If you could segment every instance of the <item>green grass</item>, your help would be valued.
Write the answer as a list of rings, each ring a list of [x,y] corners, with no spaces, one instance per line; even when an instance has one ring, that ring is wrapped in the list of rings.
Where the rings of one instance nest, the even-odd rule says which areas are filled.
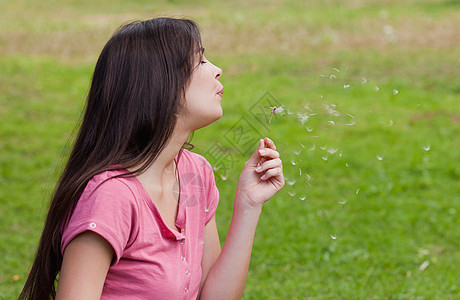
[[[318,1],[308,4],[298,1],[236,1],[232,3],[201,0],[194,4],[183,1],[84,1],[70,1],[65,4],[55,1],[0,1],[0,213],[0,299],[15,299],[24,283],[41,231],[49,197],[64,162],[70,139],[80,116],[92,71],[99,51],[112,32],[124,21],[156,15],[190,16],[202,24],[207,57],[224,70],[223,119],[194,134],[195,150],[214,162],[208,151],[216,140],[233,158],[234,164],[225,175],[221,169],[215,171],[221,196],[217,217],[220,237],[224,240],[231,219],[233,197],[239,172],[250,153],[242,155],[226,139],[232,126],[242,117],[262,137],[266,127],[251,114],[251,107],[267,92],[294,114],[275,116],[270,126],[269,136],[275,141],[283,159],[285,175],[297,183],[287,186],[265,205],[258,229],[244,299],[455,299],[460,297],[459,269],[460,223],[460,140],[459,25],[459,1]],[[305,113],[305,103],[317,113],[302,127],[294,113]],[[382,32],[385,25],[393,26],[397,39],[392,40]],[[328,115],[324,104],[334,104],[340,116]],[[334,155],[322,150],[325,146],[339,149]]]

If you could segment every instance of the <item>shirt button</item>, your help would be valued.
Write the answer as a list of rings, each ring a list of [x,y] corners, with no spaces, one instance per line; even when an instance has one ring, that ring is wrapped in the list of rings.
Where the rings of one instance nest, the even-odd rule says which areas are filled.
[[[190,275],[190,270],[186,270],[185,274],[188,276]]]
[[[185,239],[181,239],[180,242],[180,244],[184,244],[185,243]]]
[[[186,294],[189,290],[187,286],[184,290],[184,291]]]
[[[181,256],[181,261],[185,261],[185,256]]]

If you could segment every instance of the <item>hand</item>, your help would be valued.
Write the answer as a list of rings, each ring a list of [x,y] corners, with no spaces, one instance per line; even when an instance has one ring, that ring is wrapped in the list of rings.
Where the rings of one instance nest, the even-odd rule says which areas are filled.
[[[284,186],[285,182],[284,176],[282,170],[282,162],[279,157],[279,153],[276,151],[276,147],[271,139],[265,137],[265,140],[260,140],[257,149],[248,161],[246,162],[239,178],[236,192],[238,201],[243,202],[239,204],[245,204],[251,207],[261,208],[264,203],[272,197]]]

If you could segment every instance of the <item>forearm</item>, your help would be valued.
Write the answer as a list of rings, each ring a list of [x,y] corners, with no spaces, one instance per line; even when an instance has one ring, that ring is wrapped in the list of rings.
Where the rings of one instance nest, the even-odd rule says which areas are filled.
[[[240,299],[243,293],[246,281],[250,260],[255,232],[261,211],[261,207],[253,207],[246,205],[242,205],[237,193],[235,200],[235,205],[231,224],[222,251],[217,260],[209,272],[202,289],[200,299]]]

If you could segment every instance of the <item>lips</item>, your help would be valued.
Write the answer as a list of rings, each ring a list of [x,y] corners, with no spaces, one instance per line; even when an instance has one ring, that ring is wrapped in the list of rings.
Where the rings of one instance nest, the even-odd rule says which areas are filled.
[[[224,92],[224,88],[222,88],[217,94],[221,96],[222,97]]]

